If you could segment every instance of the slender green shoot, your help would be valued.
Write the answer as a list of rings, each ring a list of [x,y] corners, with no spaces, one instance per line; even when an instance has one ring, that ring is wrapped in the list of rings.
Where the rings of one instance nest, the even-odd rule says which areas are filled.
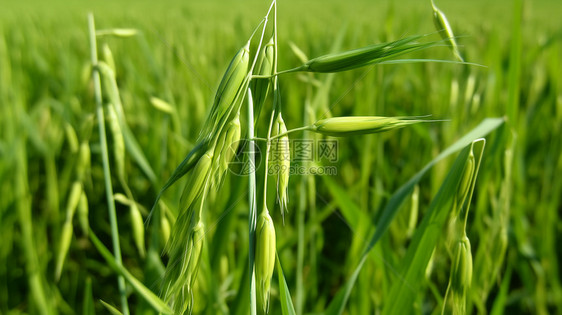
[[[92,67],[92,77],[94,84],[94,93],[100,138],[100,145],[102,158],[106,197],[108,208],[111,229],[111,233],[115,262],[118,266],[122,266],[122,262],[116,211],[113,196],[113,188],[111,180],[111,175],[109,163],[109,157],[108,150],[105,127],[105,121],[102,102],[101,85],[100,73],[97,69],[98,60],[97,53],[97,47],[95,27],[93,14],[89,13],[88,17],[90,46],[90,52]],[[126,294],[125,282],[123,276],[118,276],[118,284],[123,312],[124,315],[129,315],[129,309]]]

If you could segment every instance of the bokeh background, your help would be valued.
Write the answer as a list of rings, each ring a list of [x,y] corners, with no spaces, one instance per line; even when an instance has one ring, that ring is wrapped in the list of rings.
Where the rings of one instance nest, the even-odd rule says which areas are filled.
[[[289,191],[290,206],[283,225],[272,184],[270,208],[276,225],[278,252],[298,314],[322,312],[352,273],[366,240],[343,214],[355,211],[372,219],[372,229],[390,196],[436,155],[487,117],[506,117],[506,123],[489,136],[470,211],[467,232],[472,244],[474,264],[469,313],[550,314],[562,313],[561,258],[562,133],[562,1],[459,1],[443,0],[435,3],[447,16],[466,60],[485,66],[433,63],[375,66],[332,75],[288,75],[280,77],[284,118],[288,128],[302,127],[306,104],[315,104],[312,117],[352,115],[425,115],[448,121],[421,125],[389,133],[340,139],[337,176],[292,176]],[[131,37],[98,37],[99,58],[105,58],[103,46],[111,51],[126,121],[156,177],[151,179],[128,150],[125,165],[128,184],[145,219],[160,188],[195,143],[218,84],[232,56],[243,46],[270,6],[267,1],[58,1],[4,1],[0,10],[0,314],[107,313],[100,300],[119,307],[116,274],[92,244],[86,232],[89,228],[111,249],[111,237],[90,67],[87,14],[94,14],[97,29],[130,28],[139,32]],[[335,50],[341,51],[422,33],[437,41],[430,1],[282,1],[278,2],[279,70],[301,65],[293,46],[310,58]],[[247,258],[247,177],[230,176],[206,207],[207,251],[197,285],[195,313],[248,313],[248,302],[245,286]],[[412,200],[407,202],[368,260],[346,306],[345,314],[377,314],[383,309],[393,283],[402,280],[398,266],[406,253],[412,234],[452,164],[452,159],[438,163],[419,184],[419,218],[412,219]],[[124,267],[158,295],[160,280],[167,258],[162,252],[163,224],[146,227],[146,255],[136,247],[128,204],[116,202]],[[439,313],[447,285],[452,254],[448,245],[449,231],[445,228],[414,306],[417,313]],[[71,240],[59,280],[56,274],[56,260],[60,252],[63,224],[73,222]],[[165,200],[172,224],[185,179],[166,192]],[[68,209],[73,184],[78,181],[87,197],[68,220]],[[130,286],[127,293],[133,314],[155,313]],[[420,52],[414,57],[455,60],[445,45]],[[271,314],[280,314],[278,280],[273,281]],[[124,195],[124,188],[113,173],[113,192]],[[167,112],[154,105],[153,96],[165,101],[171,110]],[[256,128],[263,135],[269,115],[262,115]],[[81,157],[81,144],[89,147],[87,158]]]

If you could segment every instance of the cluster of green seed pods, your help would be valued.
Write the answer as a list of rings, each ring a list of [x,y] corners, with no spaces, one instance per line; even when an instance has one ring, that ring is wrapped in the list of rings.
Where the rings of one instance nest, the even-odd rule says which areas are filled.
[[[453,226],[457,227],[452,231],[457,235],[452,251],[454,255],[451,267],[449,282],[449,289],[452,295],[452,310],[453,314],[466,314],[467,299],[469,294],[472,281],[473,265],[473,261],[470,241],[467,236],[466,229],[469,205],[465,206],[465,202],[470,203],[470,196],[476,174],[476,161],[472,146],[465,162],[460,181],[453,201],[452,218]]]
[[[173,173],[159,195],[181,177],[188,173],[188,179],[182,194],[178,217],[169,235],[166,250],[170,257],[164,281],[164,294],[166,302],[171,304],[176,312],[192,311],[193,287],[199,264],[204,237],[201,212],[209,189],[219,187],[230,162],[236,154],[237,146],[243,133],[240,122],[240,108],[248,90],[253,101],[253,112],[249,112],[249,122],[256,123],[273,84],[274,106],[271,121],[271,132],[267,135],[268,159],[269,163],[264,182],[266,188],[268,172],[277,175],[277,193],[283,219],[288,205],[288,187],[291,163],[288,131],[282,116],[278,99],[277,74],[301,71],[327,73],[345,71],[373,64],[384,63],[404,54],[439,45],[442,41],[420,43],[422,36],[409,36],[392,42],[373,45],[340,53],[329,54],[308,60],[300,67],[276,73],[276,45],[273,37],[257,53],[255,64],[250,65],[250,42],[240,49],[231,61],[218,87],[213,104],[195,147]],[[423,122],[430,121],[411,117],[353,116],[322,119],[307,127],[297,128],[329,136],[349,136],[384,132]],[[271,282],[276,258],[276,241],[274,224],[264,199],[263,208],[259,211],[255,237],[255,259],[257,295],[264,311],[268,311]],[[467,259],[470,255],[470,244],[467,238],[459,246],[459,251],[465,258],[456,260],[455,281],[462,282],[471,277],[471,257],[469,273]],[[463,188],[456,197],[460,204],[466,199],[470,189]],[[417,207],[412,211],[413,223],[417,217]],[[470,186],[470,182],[461,185]],[[440,21],[445,21],[443,16]]]
[[[174,263],[167,268],[164,281],[165,285],[164,296],[165,300],[169,302],[175,314],[191,313],[193,305],[193,289],[196,280],[200,262],[202,250],[204,243],[204,236],[205,232],[204,225],[199,218],[192,217],[193,213],[186,213],[183,218],[177,220],[187,222],[191,226],[183,237],[183,242],[169,251],[170,259]]]
[[[165,275],[163,294],[166,302],[170,304],[176,313],[181,314],[185,312],[191,313],[193,305],[193,289],[201,257],[201,253],[204,242],[204,226],[201,213],[209,188],[218,186],[236,152],[241,135],[240,114],[240,106],[245,95],[249,78],[249,42],[234,57],[227,69],[220,83],[211,109],[198,143],[186,158],[178,167],[163,189],[165,189],[178,179],[189,172],[187,181],[181,197],[178,218],[170,232],[168,232],[166,250],[170,257]],[[160,224],[164,227],[170,223],[165,220]]]

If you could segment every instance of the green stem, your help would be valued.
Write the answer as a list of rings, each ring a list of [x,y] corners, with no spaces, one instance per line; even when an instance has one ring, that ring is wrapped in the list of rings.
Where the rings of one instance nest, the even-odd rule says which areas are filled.
[[[102,103],[101,84],[100,74],[97,66],[98,62],[96,37],[94,19],[93,14],[89,12],[88,17],[89,30],[90,50],[92,67],[92,77],[94,85],[94,93],[100,138],[100,143],[103,167],[104,179],[111,231],[112,242],[116,266],[122,266],[122,262],[116,212],[114,203],[108,152],[104,119],[104,115]],[[118,286],[120,294],[123,313],[125,315],[129,315],[129,309],[125,289],[125,281],[122,276],[118,276]]]
[[[34,232],[32,214],[32,200],[28,184],[27,155],[25,136],[21,135],[16,143],[15,177],[16,209],[21,230],[21,239],[25,260],[25,265],[30,291],[30,299],[34,302],[35,310],[40,314],[52,314],[53,310],[45,286],[45,280],[42,274],[37,250],[38,246],[34,240]]]
[[[281,133],[275,136],[269,138],[270,141],[284,136],[294,132],[301,131],[313,130],[314,128],[314,126],[305,126],[301,127],[288,130],[287,132]]]
[[[257,220],[256,205],[256,168],[249,175],[249,259],[250,291],[250,315],[257,315],[256,281],[255,268],[255,241]],[[248,98],[248,120],[247,124],[248,128],[248,138],[253,139],[255,135],[254,124],[254,109],[252,97],[249,87],[247,92]],[[250,76],[254,69],[261,46],[267,25],[269,15],[276,0],[274,0],[267,13],[264,19],[262,32],[257,51],[250,70]],[[250,167],[255,167],[255,161],[254,148],[255,144],[253,140],[249,140],[249,162]]]
[[[255,267],[255,234],[257,222],[256,207],[256,173],[250,171],[249,178],[249,218],[248,216],[249,224],[249,258],[250,292],[250,315],[257,315],[256,292]],[[253,113],[254,111],[252,98],[250,90],[248,93],[248,118],[247,122],[248,132],[250,138],[254,137],[254,124]],[[255,166],[254,143],[251,139],[249,142],[249,167]]]
[[[270,139],[265,138],[257,137],[250,138],[249,140],[257,141],[261,141],[265,142],[277,139],[284,136],[294,132],[302,131],[313,130],[313,126],[305,126],[301,127],[288,130],[287,132],[281,133],[275,136],[271,137],[268,138]]]

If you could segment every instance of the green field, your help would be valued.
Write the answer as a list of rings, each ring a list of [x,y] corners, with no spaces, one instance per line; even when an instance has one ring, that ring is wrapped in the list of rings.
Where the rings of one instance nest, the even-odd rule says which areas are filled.
[[[56,2],[22,1],[1,4],[0,15],[0,314],[156,314],[160,313],[244,314],[283,314],[562,314],[562,245],[562,104],[562,1],[436,1],[436,5],[446,14],[465,64],[458,61],[434,25],[431,1],[280,1],[269,19],[261,45],[262,21],[272,3],[265,1],[128,1]],[[266,79],[248,76],[227,109],[219,108],[220,83],[233,58],[256,31],[249,45],[249,65],[275,31],[277,72],[295,68],[316,57],[425,34],[407,45],[429,43],[425,48],[391,58],[413,62],[366,65],[335,73],[319,73],[312,70],[284,73]],[[282,175],[266,176],[266,169],[278,165],[266,145],[274,108],[281,112],[287,129],[317,126],[289,133],[292,173],[288,181],[287,208],[283,218],[279,201],[285,192]],[[213,141],[224,137],[239,107],[240,139],[254,139],[262,153],[256,155],[258,171],[243,175]],[[342,116],[414,117],[425,121],[378,133],[359,131],[361,124],[355,117],[348,126],[354,134],[340,137],[341,126],[326,133],[317,121]],[[253,221],[267,207],[274,225],[275,246],[264,244],[260,224]],[[196,163],[156,201],[159,193],[189,153]],[[263,265],[274,266],[268,308],[263,299]],[[270,84],[267,97],[259,115],[258,87],[251,82]],[[253,156],[239,146],[235,160],[245,164]],[[203,158],[211,152],[211,171],[203,171]],[[254,134],[250,130],[249,110],[256,116]],[[250,105],[245,83],[249,83],[255,103]],[[305,144],[316,150],[308,159]],[[212,120],[216,108],[222,120]],[[257,205],[249,203],[255,193]],[[115,35],[115,28],[128,34]]]

